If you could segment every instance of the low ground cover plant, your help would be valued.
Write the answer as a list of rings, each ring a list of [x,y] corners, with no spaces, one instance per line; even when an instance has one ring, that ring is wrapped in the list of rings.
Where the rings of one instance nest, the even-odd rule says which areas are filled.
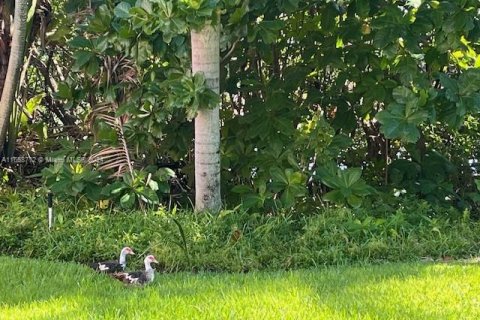
[[[57,202],[55,209],[55,224],[52,230],[48,230],[46,215],[47,210],[44,198],[34,193],[5,193],[0,198],[0,204],[5,208],[0,215],[0,230],[1,254],[7,255],[86,263],[100,259],[109,259],[116,256],[123,245],[129,245],[139,253],[132,261],[133,265],[142,266],[141,259],[146,252],[153,252],[160,261],[160,269],[166,271],[222,271],[243,272],[266,269],[272,270],[310,267],[322,265],[338,265],[356,263],[375,263],[391,261],[413,261],[421,259],[455,259],[478,255],[478,244],[480,240],[480,224],[471,218],[468,212],[433,206],[427,202],[407,200],[399,203],[396,211],[379,204],[372,205],[368,211],[364,209],[357,210],[333,208],[326,208],[303,214],[284,213],[270,214],[237,210],[224,210],[219,215],[196,214],[188,210],[173,210],[119,211],[79,208]]]

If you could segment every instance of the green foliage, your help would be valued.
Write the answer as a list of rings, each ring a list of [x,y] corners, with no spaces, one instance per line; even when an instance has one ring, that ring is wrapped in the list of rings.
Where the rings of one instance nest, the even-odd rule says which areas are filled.
[[[272,178],[272,191],[277,192],[281,192],[281,200],[285,207],[289,207],[293,206],[296,197],[301,197],[306,195],[306,187],[305,189],[306,177],[300,172],[294,172],[290,169],[285,169],[283,172],[278,168],[273,167],[270,171]]]
[[[84,196],[91,201],[108,200],[118,204],[124,208],[132,208],[138,203],[150,205],[159,205],[159,196],[170,193],[169,179],[176,175],[171,169],[165,168],[161,168],[157,170],[135,170],[133,176],[128,173],[123,174],[122,179],[109,183],[105,183],[106,179],[103,175],[89,166],[85,166],[79,163],[69,165],[62,162],[57,162],[54,166],[43,169],[42,175],[52,192],[57,196],[63,199],[73,199],[78,200]]]
[[[0,252],[4,254],[87,263],[99,259],[109,259],[117,256],[120,247],[127,244],[142,253],[131,260],[132,265],[141,264],[141,257],[147,252],[154,252],[161,262],[160,268],[165,271],[190,270],[231,271],[235,272],[262,269],[280,269],[301,268],[322,265],[387,261],[410,261],[425,257],[440,258],[446,256],[457,258],[478,254],[479,223],[471,219],[468,213],[444,208],[410,198],[403,200],[382,198],[363,209],[353,211],[346,209],[327,209],[302,217],[285,214],[267,216],[257,213],[248,213],[242,210],[223,211],[218,215],[195,215],[190,212],[156,210],[145,213],[136,211],[108,211],[100,214],[97,210],[76,208],[72,210],[55,203],[55,226],[49,232],[45,216],[46,208],[44,196],[1,195],[0,201],[7,209],[0,217],[0,240],[4,245]]]
[[[242,111],[242,117],[225,112],[223,159],[225,189],[238,193],[245,206],[271,208],[278,194],[269,189],[271,163],[263,158],[275,159],[281,170],[301,171],[310,182],[317,174],[317,169],[332,161],[346,164],[350,172],[358,172],[359,167],[376,172],[370,175],[364,175],[363,183],[378,183],[379,170],[386,167],[370,158],[365,159],[365,144],[372,156],[396,160],[399,154],[409,161],[418,151],[411,147],[408,155],[401,151],[410,143],[419,142],[423,136],[425,125],[439,121],[449,122],[456,118],[461,124],[466,114],[477,112],[471,108],[462,113],[460,108],[445,100],[445,91],[441,71],[449,68],[449,78],[474,77],[478,34],[472,32],[471,27],[479,22],[472,13],[479,6],[471,1],[462,5],[443,1],[438,7],[428,2],[395,2],[347,1],[321,4],[301,1],[297,11],[288,11],[285,2],[263,3],[233,11],[231,21],[244,21],[249,17],[247,38],[236,51],[235,60],[230,61],[224,87],[231,97],[229,107]],[[361,195],[352,196],[349,187],[336,185],[327,193],[309,182],[309,197],[296,197],[295,208],[312,205],[310,196],[345,204],[350,196],[350,205],[357,207],[373,190],[359,183],[357,190]],[[444,19],[451,21],[456,14],[472,22],[467,29],[463,23],[449,29],[454,35],[442,29]],[[374,143],[381,138],[392,139],[391,149],[381,149]],[[472,84],[470,89],[461,93],[462,99],[473,100],[470,96],[479,90]],[[268,66],[260,71],[246,67],[256,63],[259,58]],[[433,191],[425,189],[413,191],[431,200]],[[282,33],[268,32],[262,29],[262,25],[278,27]],[[271,12],[263,19],[255,19],[255,12]],[[447,50],[458,51],[454,60],[446,54]],[[443,109],[459,113],[458,117],[447,116]],[[274,24],[269,19],[282,16],[287,17]],[[276,125],[284,122],[296,125],[292,127]],[[366,123],[375,130],[371,132],[364,129]],[[428,144],[427,149],[435,149],[438,144]],[[331,189],[326,180],[316,179]],[[439,49],[435,41],[441,40],[442,44]],[[444,191],[438,194],[438,198],[446,196]],[[231,195],[234,203],[238,199]]]
[[[422,158],[418,158],[412,161],[402,159],[396,160],[389,166],[391,183],[398,188],[405,188],[407,193],[422,194],[428,200],[436,203],[454,201],[458,200],[458,196],[455,194],[453,186],[452,179],[455,175],[455,168],[451,162],[437,152],[428,152]]]
[[[173,176],[173,172],[156,171],[155,165],[159,159],[176,160],[183,158],[190,148],[191,140],[184,144],[170,143],[170,148],[159,148],[160,139],[167,145],[170,141],[164,135],[185,135],[179,139],[187,140],[186,133],[191,132],[191,125],[184,125],[179,128],[178,124],[190,121],[196,116],[198,109],[214,107],[220,103],[218,95],[206,87],[203,74],[190,75],[188,46],[186,36],[190,28],[199,26],[215,16],[214,12],[217,5],[215,1],[178,2],[164,1],[118,1],[97,4],[92,15],[86,15],[85,25],[75,25],[74,35],[68,43],[73,55],[72,72],[68,80],[72,83],[83,84],[77,87],[62,83],[56,94],[58,98],[68,100],[71,105],[88,97],[85,114],[86,124],[91,135],[86,137],[86,141],[74,142],[73,149],[91,164],[85,172],[106,171],[93,185],[86,174],[73,177],[66,169],[63,177],[58,178],[59,169],[51,169],[52,173],[44,170],[47,184],[63,194],[63,186],[76,179],[84,179],[82,187],[66,193],[73,195],[91,193],[86,197],[91,200],[107,199],[115,201],[123,207],[129,208],[139,203],[158,205],[160,190],[166,191],[166,182]],[[78,143],[90,143],[90,149],[77,150]]]
[[[9,192],[8,190],[2,190],[2,195],[0,199],[0,205],[5,209],[0,215],[0,239],[3,249],[1,254],[13,254],[20,255],[26,240],[31,239],[34,231],[42,222],[45,218],[46,207],[45,202],[32,192],[21,194]],[[38,211],[43,209],[43,212]]]
[[[354,208],[359,208],[362,204],[363,198],[367,196],[375,193],[375,189],[367,185],[365,181],[361,177],[361,169],[355,168],[351,168],[342,170],[332,163],[331,163],[319,168],[318,169],[318,174],[320,181],[333,190],[324,195],[325,200],[344,205],[349,205]]]
[[[103,187],[102,192],[106,199],[116,200],[124,208],[130,209],[134,207],[137,202],[144,203],[150,205],[159,205],[159,194],[168,194],[170,190],[170,186],[168,184],[168,180],[176,175],[171,169],[165,168],[161,168],[152,174],[146,171],[135,171],[133,178],[129,173],[124,174],[121,181],[117,181]]]
[[[265,206],[278,209],[285,208],[291,208],[294,206],[296,198],[301,198],[306,196],[307,192],[305,185],[306,183],[306,176],[301,172],[290,169],[286,169],[283,171],[278,167],[272,167],[268,173],[271,178],[268,182],[260,178],[254,182],[254,189],[246,186],[237,186],[232,189],[232,191],[241,195],[243,208],[261,208]]]
[[[102,175],[88,167],[86,167],[79,163],[71,164],[65,164],[61,162],[57,162],[54,166],[43,169],[42,174],[47,184],[55,194],[61,197],[63,196],[78,197],[85,195],[89,199],[93,201],[101,200],[101,186],[100,186]]]
[[[467,114],[477,114],[480,110],[480,87],[478,84],[480,77],[480,71],[477,69],[468,69],[461,74],[457,79],[453,79],[445,74],[440,74],[439,78],[441,83],[444,88],[442,91],[442,98],[447,100],[445,107],[442,111],[442,115],[445,117],[447,124],[457,129],[463,122]]]
[[[220,100],[217,94],[205,86],[205,76],[201,73],[197,73],[192,77],[184,76],[180,74],[170,76],[170,78],[162,83],[162,88],[168,92],[168,96],[164,106],[171,109],[176,108],[186,108],[186,116],[188,120],[192,120],[196,117],[197,113],[200,108],[213,108],[219,104]]]
[[[428,118],[428,113],[421,108],[425,106],[427,101],[426,97],[428,93],[422,92],[419,98],[409,89],[405,87],[397,87],[392,92],[395,102],[390,104],[387,108],[376,115],[376,119],[382,124],[381,130],[385,135],[386,138],[399,138],[408,143],[416,142],[420,136],[420,132],[417,127]]]
[[[25,101],[31,101],[27,109],[35,114],[25,122],[21,137],[35,144],[38,136],[45,150],[55,150],[87,158],[102,148],[121,148],[135,166],[153,174],[156,169],[145,169],[161,160],[185,161],[185,183],[193,187],[193,119],[199,109],[221,104],[222,139],[221,144],[222,188],[226,206],[234,207],[241,203],[247,209],[273,213],[288,209],[293,213],[315,210],[326,200],[337,206],[363,207],[375,196],[401,190],[433,202],[476,209],[478,205],[473,169],[469,165],[480,157],[477,146],[480,129],[476,122],[480,106],[479,53],[480,26],[478,1],[379,1],[357,0],[335,1],[285,0],[269,1],[208,0],[62,1],[54,3],[57,16],[48,37],[46,52],[53,52],[50,58],[34,55],[28,71]],[[189,31],[217,21],[221,27],[220,96],[205,87],[203,74],[191,74]],[[113,178],[111,169],[95,183],[103,187],[114,184],[119,193],[107,195],[128,206],[136,199],[149,204],[159,202],[147,185],[148,175],[139,172],[126,184],[122,173]],[[121,124],[114,128],[106,119],[93,116],[106,104],[112,109],[107,113]],[[82,185],[67,182],[68,194],[75,194]],[[89,190],[91,176],[83,175],[83,190]],[[445,170],[435,176],[428,168]],[[63,185],[50,179],[49,184]],[[56,85],[48,85],[51,77]],[[349,169],[339,171],[340,165]]]

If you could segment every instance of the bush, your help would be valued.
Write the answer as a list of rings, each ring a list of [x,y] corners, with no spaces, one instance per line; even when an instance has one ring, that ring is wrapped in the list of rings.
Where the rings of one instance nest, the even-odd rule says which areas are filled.
[[[23,255],[22,249],[27,239],[31,239],[33,231],[41,224],[47,209],[46,205],[42,204],[42,201],[38,201],[35,194],[29,193],[13,193],[2,190],[3,193],[0,197],[0,235],[1,253],[6,254],[19,255]]]
[[[110,259],[117,256],[122,245],[130,245],[137,253],[129,263],[139,266],[145,253],[155,253],[164,271],[199,270],[240,272],[249,270],[302,268],[323,265],[416,260],[423,257],[439,258],[449,256],[454,258],[465,257],[478,254],[477,244],[480,239],[480,224],[471,220],[468,213],[433,206],[426,202],[409,199],[397,203],[395,211],[384,204],[372,204],[369,210],[326,209],[310,215],[294,216],[288,214],[270,215],[230,210],[222,211],[219,215],[197,214],[187,211],[172,211],[158,210],[146,213],[135,211],[128,212],[102,211],[56,206],[56,223],[52,231],[48,231],[45,198],[39,194],[8,193],[0,196],[0,204],[7,209],[0,214],[0,254],[87,263],[99,259]]]

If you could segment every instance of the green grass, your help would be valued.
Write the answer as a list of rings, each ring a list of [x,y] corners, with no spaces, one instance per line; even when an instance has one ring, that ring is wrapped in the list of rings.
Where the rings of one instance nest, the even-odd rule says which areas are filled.
[[[154,283],[145,288],[128,287],[105,276],[95,274],[85,267],[75,264],[0,257],[0,319],[480,319],[480,267],[475,264],[390,264],[374,266],[344,267],[269,273],[259,272],[244,274],[191,274],[187,273],[169,274],[158,274]]]

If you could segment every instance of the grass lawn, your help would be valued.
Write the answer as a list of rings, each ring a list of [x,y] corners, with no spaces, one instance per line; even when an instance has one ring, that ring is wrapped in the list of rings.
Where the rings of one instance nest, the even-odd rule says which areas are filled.
[[[105,276],[95,274],[81,265],[0,257],[0,319],[464,319],[480,319],[480,266],[476,264],[391,264],[376,266],[324,268],[286,272],[235,274],[158,274],[153,284],[145,288],[128,287]]]

